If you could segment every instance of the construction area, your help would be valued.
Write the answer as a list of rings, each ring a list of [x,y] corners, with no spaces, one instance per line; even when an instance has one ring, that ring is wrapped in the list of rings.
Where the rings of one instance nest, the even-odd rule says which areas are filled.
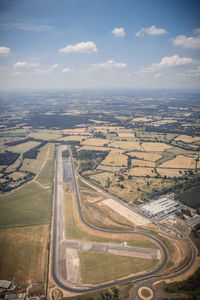
[[[144,214],[145,216],[150,217],[162,217],[170,214],[175,212],[179,207],[179,203],[177,203],[174,199],[174,194],[169,194],[171,195],[167,195],[160,197],[160,198],[149,203],[144,205],[140,206],[140,212]]]

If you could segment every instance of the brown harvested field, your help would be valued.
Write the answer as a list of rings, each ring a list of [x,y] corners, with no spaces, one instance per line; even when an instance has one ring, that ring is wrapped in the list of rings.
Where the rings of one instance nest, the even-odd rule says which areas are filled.
[[[45,286],[46,281],[47,247],[48,240],[49,234],[49,225],[42,225],[38,226],[34,226],[20,227],[5,229],[0,230],[0,245],[1,243],[0,252],[0,278],[10,280],[16,282],[20,285],[31,283],[41,283]]]
[[[121,169],[120,165],[119,167],[114,166],[110,166],[106,165],[107,166],[101,165],[100,164],[97,168],[98,170],[102,170],[110,172],[114,172],[112,173],[117,172]]]
[[[77,135],[81,135],[86,133],[87,135],[86,128],[82,127],[83,128],[68,129],[66,129],[62,130],[63,135],[64,134],[68,134],[70,135],[72,134]]]
[[[106,130],[113,131],[124,130],[124,128],[123,127],[113,126],[95,126],[94,129],[98,131],[101,131],[105,130],[108,131]]]
[[[129,170],[128,175],[137,176],[141,176],[143,177],[148,176],[152,177],[156,176],[156,173],[155,173],[153,168],[141,167],[136,167],[132,168]]]
[[[132,159],[132,166],[139,166],[154,167],[155,166],[155,162],[142,160],[136,159]]]
[[[127,156],[123,155],[122,153],[118,153],[114,151],[111,151],[107,156],[101,163],[102,165],[115,166],[127,166]]]
[[[140,159],[148,160],[149,161],[153,161],[153,162],[158,160],[163,157],[162,156],[161,154],[157,154],[145,152],[138,152],[134,151],[136,152],[131,152],[127,153],[128,155],[139,158]]]
[[[109,141],[107,139],[95,138],[92,138],[88,139],[82,142],[82,145],[86,145],[97,146],[104,146],[105,143],[106,145]]]
[[[166,120],[155,121],[157,122],[152,122],[152,125],[153,123],[156,127],[156,125],[160,125],[165,124],[178,122],[176,120],[170,119],[164,119]]]
[[[11,174],[10,173],[9,178],[12,178],[13,180],[17,180],[24,177],[25,175],[26,177],[26,173],[20,172],[15,172]]]
[[[150,118],[140,117],[139,117],[132,119],[131,122],[148,122],[153,120]]]
[[[121,138],[134,138],[135,136],[136,135],[132,132],[118,132],[118,137]]]
[[[112,149],[112,148],[97,146],[91,146],[87,145],[89,146],[83,146],[79,148],[78,147],[78,151],[83,150],[89,150],[104,151],[108,151]]]
[[[195,167],[195,162],[194,158],[183,156],[185,155],[178,155],[173,159],[165,162],[158,167],[167,168],[176,168],[181,169],[179,168],[190,169],[194,169]]]
[[[90,175],[90,180],[97,182],[100,184],[102,185],[100,186],[105,186],[107,182],[108,177],[110,178],[112,174],[108,172],[101,172],[103,173],[99,173],[92,175]]]
[[[164,143],[160,143],[154,142],[155,143],[149,142],[143,142],[141,146],[143,149],[143,150],[148,152],[150,151],[155,152],[153,151],[157,152],[161,152],[167,149],[173,148],[172,147]]]
[[[69,135],[71,136],[66,136],[59,139],[59,141],[74,141],[72,140],[77,141],[81,141],[86,138],[84,137],[86,136],[77,135]]]
[[[157,172],[163,177],[163,176],[172,177],[181,177],[185,175],[184,171],[183,169],[179,169],[165,168],[157,168]]]
[[[112,142],[108,145],[111,147],[118,148],[126,150],[142,150],[140,146],[140,143],[139,142],[129,141],[115,141],[113,142]]]
[[[183,141],[185,143],[193,143],[198,142],[200,141],[200,137],[193,137],[186,135],[182,135],[178,136],[176,139],[175,137],[175,141]]]

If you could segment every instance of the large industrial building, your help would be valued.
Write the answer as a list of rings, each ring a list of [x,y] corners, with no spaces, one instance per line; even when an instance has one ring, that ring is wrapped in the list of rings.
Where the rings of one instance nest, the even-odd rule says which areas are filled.
[[[147,204],[140,206],[140,209],[143,214],[148,217],[156,217],[154,216],[160,217],[170,214],[174,212],[178,209],[179,205],[175,200],[174,202],[174,196],[172,195],[167,195],[162,197]]]

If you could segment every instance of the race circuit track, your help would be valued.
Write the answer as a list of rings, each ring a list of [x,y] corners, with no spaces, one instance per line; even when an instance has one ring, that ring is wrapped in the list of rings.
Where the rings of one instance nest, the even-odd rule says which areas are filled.
[[[166,266],[168,259],[168,254],[166,249],[162,242],[161,242],[155,237],[145,233],[136,232],[128,231],[123,231],[123,233],[127,234],[136,235],[140,235],[146,237],[150,239],[158,244],[161,250],[162,256],[162,261],[157,268],[153,271],[146,272],[146,273],[128,277],[128,278],[116,280],[111,282],[93,286],[85,285],[76,285],[66,279],[67,268],[66,257],[66,245],[64,217],[63,196],[63,183],[64,178],[66,178],[73,181],[79,215],[82,222],[88,227],[93,230],[94,234],[98,231],[106,233],[115,234],[121,234],[122,231],[116,231],[102,229],[94,226],[87,222],[84,218],[82,212],[79,194],[79,191],[77,185],[71,149],[69,147],[70,157],[68,162],[66,165],[67,167],[63,172],[62,152],[67,146],[60,146],[56,148],[56,164],[55,177],[54,200],[53,232],[52,247],[52,277],[55,283],[61,288],[68,291],[82,293],[84,292],[97,290],[110,287],[116,285],[124,284],[133,281],[146,279],[157,274]]]

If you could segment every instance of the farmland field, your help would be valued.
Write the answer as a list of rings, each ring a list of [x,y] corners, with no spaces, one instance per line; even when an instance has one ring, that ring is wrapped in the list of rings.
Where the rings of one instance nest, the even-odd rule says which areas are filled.
[[[62,132],[63,134],[76,135],[89,134],[86,132],[86,128],[83,128],[79,127],[81,128],[67,129],[62,130]]]
[[[104,151],[108,151],[112,148],[107,147],[109,148],[106,147],[96,146],[83,146],[77,149],[80,151],[81,150],[89,150]]]
[[[122,153],[118,153],[113,151],[111,151],[107,156],[101,163],[102,165],[115,166],[127,166],[127,156],[123,155]]]
[[[156,175],[153,168],[141,167],[133,167],[135,168],[131,168],[128,173],[129,174],[133,176],[145,176],[143,177],[148,176],[152,177],[156,176]]]
[[[81,141],[87,137],[76,135],[70,135],[72,136],[67,136],[60,138],[59,137],[59,141]]]
[[[164,143],[155,143],[157,142],[153,143],[143,142],[141,146],[144,150],[144,151],[161,152],[167,149],[171,148],[172,147]]]
[[[193,137],[185,135],[181,135],[177,137],[176,136],[175,141],[183,141],[185,143],[191,143],[200,142],[200,137]]]
[[[22,187],[15,191],[7,195],[0,197],[0,228],[6,228],[15,226],[30,225],[42,224],[50,222],[50,218],[51,196],[52,198],[51,190],[46,190],[38,185],[36,182],[31,182]]]
[[[129,141],[113,141],[115,142],[111,142],[109,145],[109,147],[120,148],[120,149],[129,150],[142,150],[140,146],[140,143],[139,142]]]
[[[118,132],[118,137],[121,138],[134,138],[135,136],[136,135],[132,132]]]
[[[44,293],[44,288],[46,283],[47,253],[47,247],[49,231],[49,225],[41,225],[35,226],[20,227],[9,229],[0,229],[0,245],[1,243],[0,252],[0,278],[5,278],[12,281],[13,279],[21,286],[26,286],[30,283],[38,283],[42,284],[42,288],[41,293]]]
[[[136,159],[132,159],[132,166],[139,166],[154,167],[155,165],[155,163],[151,161],[142,160]]]
[[[157,172],[162,176],[173,177],[181,177],[185,175],[184,170],[182,169],[165,168],[164,168],[157,168]]]
[[[195,167],[195,162],[194,158],[183,156],[185,155],[178,155],[173,159],[165,162],[158,167],[167,168],[177,168],[194,169]]]
[[[48,130],[42,129],[40,130],[39,130],[30,134],[29,137],[32,137],[37,139],[50,140],[55,140],[60,138],[61,136],[61,131],[57,130]]]
[[[14,146],[9,146],[8,149],[9,151],[23,153],[32,148],[40,144],[39,142],[29,141],[28,142],[22,143],[18,145]]]
[[[82,141],[82,145],[86,145],[97,146],[103,146],[108,143],[108,140],[99,138],[90,138],[84,141]]]
[[[126,154],[128,154],[128,155],[139,158],[139,159],[143,159],[149,161],[153,161],[153,162],[158,160],[163,156],[159,154],[156,154],[148,152],[130,152]]]

